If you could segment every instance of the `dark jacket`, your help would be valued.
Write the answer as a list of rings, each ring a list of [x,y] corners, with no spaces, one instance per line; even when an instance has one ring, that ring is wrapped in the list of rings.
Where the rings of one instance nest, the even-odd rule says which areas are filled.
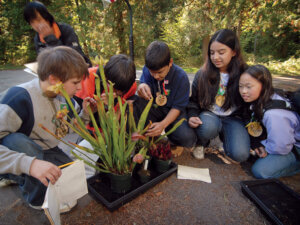
[[[78,37],[77,36],[73,29],[70,25],[63,23],[57,23],[61,33],[61,35],[59,39],[56,38],[55,35],[49,35],[45,37],[44,38],[44,39],[46,43],[41,42],[39,36],[37,32],[34,38],[34,42],[37,54],[44,48],[49,47],[62,46],[68,46],[74,49],[83,56],[85,60],[89,65],[90,68],[92,65],[90,60],[83,52],[79,43]]]

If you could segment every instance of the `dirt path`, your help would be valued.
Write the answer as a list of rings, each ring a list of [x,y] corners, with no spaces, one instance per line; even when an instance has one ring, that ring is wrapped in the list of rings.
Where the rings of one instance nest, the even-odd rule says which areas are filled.
[[[283,89],[287,91],[294,91],[300,88],[300,77],[292,76],[273,76],[273,86],[277,88]]]

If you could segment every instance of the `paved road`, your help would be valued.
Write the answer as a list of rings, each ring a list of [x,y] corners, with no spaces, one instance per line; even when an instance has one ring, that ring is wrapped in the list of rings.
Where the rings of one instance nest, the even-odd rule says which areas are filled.
[[[87,195],[80,199],[77,206],[69,213],[61,215],[62,224],[72,224],[76,225],[87,224],[270,224],[252,202],[242,194],[240,186],[240,181],[253,179],[250,172],[251,162],[246,162],[239,165],[232,164],[228,165],[223,164],[216,156],[208,155],[201,161],[193,159],[191,155],[188,151],[184,151],[180,157],[174,158],[174,162],[180,165],[186,165],[198,168],[209,168],[209,173],[212,179],[210,184],[198,181],[184,180],[178,180],[175,173],[167,179],[153,187],[141,195],[111,214],[102,204],[97,203],[91,195]],[[45,225],[50,224],[43,212],[32,209],[25,203],[17,186],[9,186],[0,189],[0,225],[18,224]],[[31,74],[19,70],[17,71],[0,71],[0,93],[13,85],[19,84],[34,78]],[[300,174],[295,176],[282,179],[280,180],[300,194]],[[275,78],[278,84],[295,85],[300,86],[300,79]]]
[[[36,77],[34,74],[27,72],[23,70],[2,70],[4,71],[0,71],[0,83],[1,81],[0,90],[0,100],[4,93],[8,88],[9,88],[15,85],[17,85],[33,79]],[[192,83],[194,75],[195,74],[188,74],[190,82],[191,83]],[[141,70],[137,70],[137,78],[139,79],[141,75],[142,71]]]
[[[23,70],[2,70],[4,71],[0,71],[0,83],[1,81],[0,90],[0,100],[2,95],[3,97],[3,92],[12,86],[20,84],[31,80],[35,78],[36,77],[32,74]],[[287,90],[295,90],[299,88],[300,86],[300,78],[298,77],[291,77],[275,76],[273,79],[273,85],[278,88],[281,88]],[[188,74],[189,79],[191,84],[192,83],[194,76],[194,74]],[[137,78],[140,78],[142,71],[138,69],[137,74]]]

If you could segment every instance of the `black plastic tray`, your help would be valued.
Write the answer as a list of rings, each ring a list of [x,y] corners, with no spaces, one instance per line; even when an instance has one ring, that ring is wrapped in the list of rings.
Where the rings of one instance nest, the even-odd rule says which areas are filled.
[[[295,192],[277,179],[265,179],[261,180],[241,181],[241,186],[243,193],[256,204],[271,221],[275,224],[281,224],[279,225],[288,224],[300,224],[300,195]]]
[[[110,188],[110,183],[109,179],[106,174],[102,173],[96,175],[92,177],[87,180],[88,186],[89,191],[95,199],[103,204],[111,211],[115,210],[122,206],[150,188],[154,186],[168,177],[177,170],[177,164],[171,162],[169,170],[164,173],[160,174],[151,169],[151,163],[149,167],[151,174],[151,178],[149,182],[143,184],[139,181],[138,176],[136,172],[139,168],[138,164],[136,169],[133,173],[132,186],[131,190],[123,194],[113,193]],[[98,193],[96,189],[100,191]]]

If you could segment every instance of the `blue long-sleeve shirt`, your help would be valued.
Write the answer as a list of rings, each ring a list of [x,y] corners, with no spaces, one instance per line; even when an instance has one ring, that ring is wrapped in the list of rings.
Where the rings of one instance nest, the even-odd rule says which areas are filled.
[[[160,85],[161,94],[163,91],[163,81],[165,84],[165,88],[169,93],[167,100],[166,107],[170,108],[174,108],[179,110],[184,111],[188,103],[189,99],[190,86],[188,77],[184,70],[178,66],[173,63],[173,64],[164,80],[159,82],[153,77],[152,77],[148,68],[144,66],[142,75],[140,79],[140,83],[146,83],[150,87],[152,95],[155,99],[156,93],[159,91],[158,82]]]

